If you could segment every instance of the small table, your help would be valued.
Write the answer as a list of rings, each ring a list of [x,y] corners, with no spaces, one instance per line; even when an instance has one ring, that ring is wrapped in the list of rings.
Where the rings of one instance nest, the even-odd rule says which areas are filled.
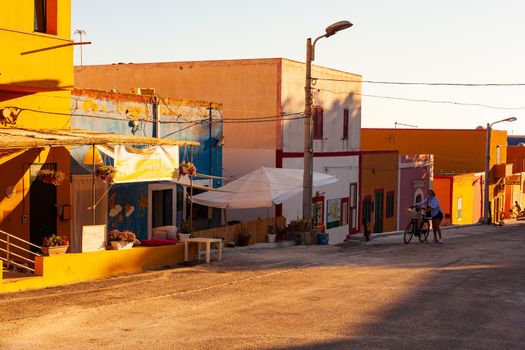
[[[185,241],[184,258],[185,262],[189,260],[188,255],[188,247],[189,243],[197,243],[198,248],[198,257],[200,261],[201,255],[201,244],[206,244],[206,263],[210,263],[210,252],[212,243],[218,243],[218,260],[221,261],[222,259],[222,239],[216,238],[204,238],[199,237],[195,238],[189,238]]]

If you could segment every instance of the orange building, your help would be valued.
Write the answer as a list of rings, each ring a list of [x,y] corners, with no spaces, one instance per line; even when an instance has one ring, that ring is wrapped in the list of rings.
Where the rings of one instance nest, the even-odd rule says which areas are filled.
[[[453,175],[483,172],[485,168],[486,154],[486,130],[482,129],[471,130],[455,129],[361,129],[361,147],[363,151],[376,149],[399,150],[400,154],[426,153],[434,155],[434,175],[444,174],[449,176]],[[509,170],[506,165],[507,147],[507,132],[492,129],[491,133],[490,154],[490,164],[489,195],[491,215],[497,221],[504,209],[505,195],[501,185]],[[465,194],[461,195],[459,191],[472,191],[459,184],[455,192],[451,187],[446,198],[461,198],[460,204],[464,211],[468,208],[474,212],[475,210],[474,195]],[[451,214],[458,204],[448,206]],[[461,219],[462,224],[470,220]],[[442,197],[446,194],[442,191]],[[445,198],[440,198],[441,202]]]
[[[361,201],[360,205],[362,232],[364,232],[366,224],[369,232],[374,233],[393,231],[397,229],[397,199],[399,156],[398,151],[369,151],[365,152],[361,152],[360,162],[361,176]]]

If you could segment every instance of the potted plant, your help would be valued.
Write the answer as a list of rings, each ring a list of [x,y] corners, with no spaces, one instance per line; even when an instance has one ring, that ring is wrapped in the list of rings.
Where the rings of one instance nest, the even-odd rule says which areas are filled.
[[[113,250],[118,250],[131,249],[136,238],[136,235],[132,232],[127,230],[125,231],[120,231],[115,229],[110,232],[109,237],[110,244]]]
[[[47,256],[65,254],[69,246],[69,242],[67,236],[61,236],[54,234],[47,237],[44,237],[43,242],[41,249],[42,253]]]
[[[269,243],[273,243],[276,241],[277,231],[276,227],[272,225],[268,225],[267,232],[268,241]]]
[[[42,169],[38,172],[37,177],[37,179],[45,183],[55,185],[53,186],[57,186],[59,185],[64,181],[66,177],[64,173],[60,171],[57,170],[57,171],[49,169]]]
[[[178,234],[179,236],[179,240],[182,242],[186,241],[191,236],[192,228],[191,224],[185,221],[182,221],[180,225]]]
[[[95,171],[95,176],[100,179],[105,183],[107,182],[111,183],[113,180],[117,172],[117,170],[114,166],[108,165],[103,165],[98,167]]]
[[[252,235],[251,233],[244,231],[240,233],[238,237],[238,245],[241,246],[248,246],[250,242],[250,239]]]
[[[307,219],[301,219],[297,218],[297,219],[291,221],[288,229],[290,234],[297,244],[309,245],[313,244],[312,225],[311,220]]]

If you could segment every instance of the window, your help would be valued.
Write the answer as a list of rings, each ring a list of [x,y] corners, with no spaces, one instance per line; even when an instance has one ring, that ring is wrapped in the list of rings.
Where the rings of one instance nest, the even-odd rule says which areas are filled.
[[[349,125],[349,110],[345,108],[344,110],[343,117],[343,135],[342,139],[344,140],[348,140],[348,136],[349,130],[348,131]]]
[[[386,207],[386,217],[390,217],[394,216],[394,192],[392,191],[393,192],[388,192],[387,195],[386,202],[387,200]]]
[[[44,33],[46,33],[46,0],[35,0],[34,3],[34,31]]]
[[[347,224],[349,223],[348,220],[349,209],[348,202],[349,198],[342,198],[341,201],[341,215],[340,213],[341,221],[341,226],[349,225]]]
[[[34,0],[34,31],[42,33],[52,34],[57,35],[57,0]]]
[[[315,105],[317,106],[313,106],[312,115],[313,113],[313,139],[322,140],[323,138],[323,109],[321,106]]]
[[[462,219],[462,197],[459,197],[457,203],[458,208],[457,213],[458,221],[461,221]]]

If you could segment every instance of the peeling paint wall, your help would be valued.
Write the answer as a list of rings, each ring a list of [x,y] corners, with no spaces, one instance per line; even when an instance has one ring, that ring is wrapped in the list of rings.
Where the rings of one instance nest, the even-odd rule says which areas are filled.
[[[222,176],[222,145],[220,141],[222,134],[222,106],[216,103],[159,98],[156,103],[154,97],[90,90],[74,90],[71,99],[71,127],[129,135],[156,137],[156,128],[154,120],[154,110],[158,107],[159,121],[158,137],[172,139],[198,141],[201,145],[193,148],[193,161],[199,173]],[[113,186],[108,193],[108,229],[130,230],[137,233],[139,239],[148,239],[148,183],[138,183],[134,184],[121,184]],[[91,172],[91,166],[82,164],[89,147],[76,147],[71,150],[71,174],[86,174]],[[180,160],[190,160],[190,148],[180,147]],[[103,156],[105,163],[111,163],[111,159]],[[218,186],[220,181],[214,180],[214,186]],[[117,214],[115,208],[120,208]]]

